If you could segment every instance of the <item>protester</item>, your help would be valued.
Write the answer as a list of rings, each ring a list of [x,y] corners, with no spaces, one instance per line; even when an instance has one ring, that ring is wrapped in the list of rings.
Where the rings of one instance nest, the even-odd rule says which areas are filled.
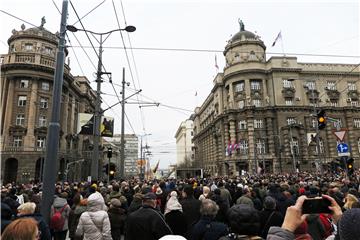
[[[156,207],[156,196],[153,192],[148,192],[143,196],[143,200],[142,207],[137,210],[129,215],[127,219],[126,226],[125,240],[135,240],[139,239],[146,240],[156,240],[164,236],[172,233],[170,228],[165,221],[164,217],[161,213]]]
[[[124,209],[122,207],[121,201],[113,197],[110,202],[110,208],[108,209],[108,213],[111,227],[111,231],[112,239],[115,240],[120,240],[122,235],[124,235],[124,228],[126,220],[126,213]]]
[[[165,211],[165,220],[171,229],[173,233],[173,234],[178,235],[184,236],[186,232],[187,228],[186,221],[182,210],[182,206],[179,202],[178,200],[178,196],[176,191],[172,191],[170,194],[170,198],[168,200],[166,204]]]
[[[37,221],[38,225],[38,228],[41,233],[41,240],[50,240],[51,238],[50,230],[48,226],[40,213],[35,213],[36,205],[35,203],[31,202],[27,202],[23,204],[21,204],[18,208],[18,219],[23,218],[32,218]]]
[[[193,193],[193,187],[190,185],[186,185],[183,190],[182,193],[183,199],[180,200],[180,205],[181,203],[183,211],[186,221],[187,227],[187,231],[185,235],[185,238],[189,238],[190,235],[192,231],[192,229],[194,225],[200,218],[200,209],[201,201],[197,199],[194,198]]]
[[[264,202],[264,206],[263,210],[259,212],[260,222],[260,230],[261,228],[260,236],[265,239],[271,226],[281,226],[283,222],[283,218],[282,214],[278,211],[276,209],[276,200],[270,196],[266,196]]]
[[[73,201],[73,205],[69,214],[68,224],[69,228],[69,238],[73,240],[81,240],[81,237],[75,235],[76,231],[79,221],[81,214],[86,211],[87,207],[87,201],[86,199],[82,199],[82,197],[80,193],[78,193],[74,196]]]
[[[202,200],[210,198],[211,192],[210,188],[207,186],[203,186],[203,193],[200,195],[199,200]]]
[[[50,229],[54,238],[54,240],[65,240],[66,238],[67,233],[68,229],[68,220],[71,208],[68,204],[66,199],[68,195],[66,192],[61,193],[55,197],[54,201],[51,207],[50,220]]]
[[[36,240],[40,239],[40,235],[41,233],[38,229],[36,220],[32,218],[21,218],[16,220],[15,220],[8,225],[2,233],[1,238],[3,240]]]
[[[107,212],[106,213],[107,208],[105,204],[104,200],[102,196],[99,192],[93,192],[88,198],[88,204],[87,211],[83,212],[80,217],[79,222],[75,234],[77,236],[83,236],[84,240],[90,239],[93,240],[108,240],[112,239],[111,234],[111,228],[109,218]]]
[[[6,227],[6,226],[10,224],[12,220],[12,211],[9,206],[5,203],[2,202],[1,205],[1,232],[3,232]]]
[[[227,226],[224,223],[218,222],[214,220],[219,208],[215,202],[209,199],[204,199],[201,203],[200,211],[201,217],[199,221],[195,225],[192,231],[190,239],[195,240],[218,240],[221,236],[225,236],[228,232]]]

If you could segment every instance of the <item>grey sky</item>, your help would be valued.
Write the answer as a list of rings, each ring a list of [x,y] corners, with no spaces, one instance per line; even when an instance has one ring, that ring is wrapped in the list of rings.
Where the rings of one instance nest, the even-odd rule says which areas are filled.
[[[107,71],[112,72],[112,78],[116,88],[119,93],[122,75],[122,67],[126,67],[126,80],[131,83],[126,95],[130,94],[134,88],[141,88],[143,96],[139,96],[139,101],[154,101],[173,107],[190,110],[194,110],[196,105],[200,105],[209,93],[216,73],[215,62],[215,53],[221,72],[224,66],[223,50],[230,37],[239,31],[238,17],[245,23],[245,29],[257,33],[267,46],[267,59],[274,53],[281,53],[282,49],[280,41],[274,48],[270,46],[281,29],[284,51],[290,56],[297,56],[300,62],[318,62],[359,63],[359,58],[338,58],[294,55],[290,53],[359,56],[359,1],[238,1],[222,0],[198,1],[122,0],[127,24],[137,26],[137,31],[133,33],[123,33],[126,46],[129,47],[128,35],[133,48],[162,48],[204,50],[210,51],[180,51],[146,50],[135,49],[127,52],[130,61],[132,76],[126,59],[120,34],[114,32],[104,44],[103,63]],[[143,108],[141,113],[137,105],[127,104],[126,109],[132,128],[126,120],[126,133],[133,133],[132,127],[136,134],[151,133],[147,140],[153,151],[152,165],[160,159],[160,167],[166,167],[170,163],[176,163],[175,141],[174,135],[181,122],[190,116],[190,112],[162,106]],[[59,31],[60,15],[56,9],[54,3],[61,9],[62,0],[38,0],[34,1],[2,0],[0,4],[1,9],[39,26],[42,15],[46,17],[45,28],[53,32]],[[102,5],[82,20],[86,29],[99,32],[118,28],[113,7],[114,2],[121,27],[125,27],[123,14],[120,0],[106,0]],[[0,12],[0,53],[7,53],[7,41],[13,28],[19,30],[22,22]],[[80,47],[73,47],[84,73],[92,83],[94,89],[95,69]],[[72,0],[77,12],[82,17],[103,0]],[[104,101],[110,105],[118,102],[113,89],[105,77],[102,87]],[[120,117],[121,107],[117,106],[112,110],[108,110],[105,115],[115,117],[115,132],[120,133]],[[70,64],[73,76],[83,74],[70,48]],[[75,35],[83,46],[91,46],[83,33],[79,32]],[[78,20],[70,4],[68,24],[72,24]],[[95,66],[97,65],[96,55],[91,48],[85,48]],[[73,34],[69,33],[70,45],[79,46]],[[98,43],[92,38],[94,46],[98,47]],[[82,28],[78,22],[75,27]],[[32,27],[25,23],[27,28]],[[135,96],[132,101],[137,101]],[[105,103],[102,108],[107,108]]]

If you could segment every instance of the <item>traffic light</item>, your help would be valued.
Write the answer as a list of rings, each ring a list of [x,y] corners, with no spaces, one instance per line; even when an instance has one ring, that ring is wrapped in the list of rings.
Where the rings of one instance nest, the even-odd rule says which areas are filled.
[[[107,157],[110,158],[112,158],[112,148],[110,147],[108,147],[107,153]]]
[[[348,175],[352,175],[354,172],[354,165],[353,167],[354,159],[352,158],[348,158],[346,161],[347,168],[348,172]]]
[[[318,125],[318,129],[320,129],[320,130],[325,128],[326,126],[326,118],[325,114],[326,115],[324,110],[321,110],[317,112],[317,119]]]

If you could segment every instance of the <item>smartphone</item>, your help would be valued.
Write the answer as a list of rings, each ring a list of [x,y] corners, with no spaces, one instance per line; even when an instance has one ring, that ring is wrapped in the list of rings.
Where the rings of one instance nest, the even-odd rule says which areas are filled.
[[[304,214],[308,214],[327,213],[331,213],[331,211],[329,208],[330,205],[331,207],[331,201],[325,198],[310,198],[304,200],[302,208],[302,213]]]

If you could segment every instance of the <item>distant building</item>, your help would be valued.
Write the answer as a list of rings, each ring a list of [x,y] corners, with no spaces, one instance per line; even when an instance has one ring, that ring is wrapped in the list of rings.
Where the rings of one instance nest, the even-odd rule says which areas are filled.
[[[181,123],[175,135],[176,140],[176,144],[177,166],[191,166],[191,165],[193,161],[193,146],[194,146],[192,142],[193,132],[193,121],[191,120],[186,120]]]
[[[43,26],[26,29],[24,23],[19,30],[13,30],[12,34],[8,40],[9,48],[8,54],[1,54],[1,167],[1,178],[4,183],[11,182],[27,182],[31,180],[40,180],[42,173],[46,147],[48,125],[51,119],[52,95],[56,55],[59,36],[46,30]],[[77,135],[77,121],[78,113],[90,113],[94,112],[95,93],[91,88],[90,83],[86,77],[72,76],[69,65],[65,63],[61,107],[60,132],[58,159],[54,159],[54,164],[58,165],[58,180],[64,180],[68,179],[75,180],[85,179],[89,174],[91,157],[88,150],[91,140],[88,136]]]
[[[238,175],[243,171],[258,172],[260,167],[264,172],[294,171],[295,167],[301,170],[315,170],[315,165],[326,164],[338,157],[337,148],[338,142],[333,133],[337,125],[348,130],[344,140],[351,150],[350,156],[355,159],[355,166],[359,167],[360,157],[360,68],[358,64],[318,63],[304,63],[298,62],[296,57],[286,56],[266,58],[266,46],[259,36],[245,29],[244,24],[240,21],[240,31],[233,36],[228,42],[223,53],[227,62],[223,72],[219,72],[213,81],[213,88],[204,102],[195,109],[194,124],[195,165],[205,169],[205,175]],[[313,114],[320,109],[325,110],[327,117],[331,117],[335,122],[328,120],[326,129],[320,131],[319,150],[310,136],[315,136],[317,121]]]
[[[139,170],[137,166],[137,160],[139,159],[138,155],[139,151],[139,146],[138,137],[134,134],[126,134],[124,135],[125,145],[125,155],[124,172],[125,176],[129,177],[130,176],[134,176],[139,174]],[[115,145],[120,149],[121,141],[121,134],[114,134],[113,138],[109,138],[108,141]],[[120,158],[118,158],[116,163],[117,167],[120,166]]]

